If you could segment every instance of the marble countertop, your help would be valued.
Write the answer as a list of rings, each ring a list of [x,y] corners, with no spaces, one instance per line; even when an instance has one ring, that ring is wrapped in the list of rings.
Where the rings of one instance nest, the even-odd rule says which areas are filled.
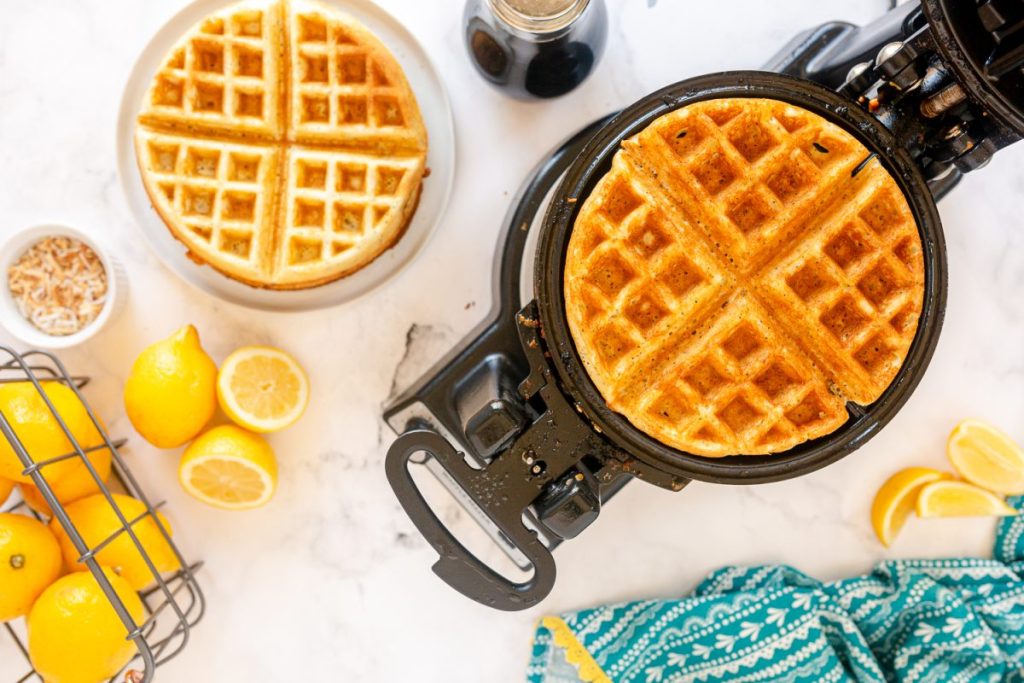
[[[944,466],[944,442],[949,429],[964,416],[982,416],[1024,439],[1024,218],[1024,146],[1002,152],[942,203],[950,272],[946,324],[931,366],[915,394],[888,427],[864,448],[829,468],[796,480],[749,488],[693,483],[678,495],[633,482],[583,535],[556,551],[561,577],[542,607],[516,614],[497,613],[454,594],[429,572],[435,556],[404,515],[385,481],[381,462],[392,435],[380,417],[383,403],[469,331],[486,312],[498,220],[527,171],[550,147],[582,125],[665,84],[700,73],[758,66],[798,30],[834,18],[863,23],[884,10],[885,0],[792,0],[768,5],[758,0],[711,3],[670,0],[610,0],[611,40],[595,75],[571,95],[547,103],[517,104],[490,89],[472,70],[461,45],[461,0],[379,0],[420,39],[439,67],[452,98],[457,136],[456,186],[447,215],[424,253],[402,276],[363,300],[332,309],[293,315],[255,312],[218,301],[184,283],[156,260],[131,219],[115,170],[115,122],[123,86],[137,53],[183,0],[0,0],[0,240],[21,226],[58,220],[103,234],[127,268],[132,291],[121,318],[86,345],[61,355],[71,370],[95,377],[86,394],[115,434],[129,436],[126,457],[147,490],[166,501],[184,552],[206,562],[200,574],[209,609],[184,653],[157,673],[157,681],[497,681],[521,681],[534,623],[540,614],[622,599],[685,594],[709,571],[723,564],[785,562],[824,579],[862,572],[884,557],[988,554],[993,523],[985,519],[912,522],[892,550],[883,550],[871,533],[867,510],[876,487],[895,469],[912,464]],[[121,405],[121,389],[132,359],[144,346],[190,321],[218,361],[240,344],[263,343],[290,349],[312,373],[311,407],[297,426],[271,437],[281,465],[280,490],[269,506],[249,513],[219,512],[187,497],[174,481],[178,453],[157,451],[132,432]],[[15,654],[9,640],[0,640],[0,662]]]

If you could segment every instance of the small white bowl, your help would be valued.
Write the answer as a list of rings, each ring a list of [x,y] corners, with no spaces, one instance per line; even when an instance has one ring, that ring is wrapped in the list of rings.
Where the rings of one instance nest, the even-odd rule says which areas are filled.
[[[79,230],[68,226],[56,224],[44,224],[21,230],[8,239],[0,249],[0,324],[15,337],[32,347],[51,349],[66,349],[84,342],[92,337],[118,314],[122,308],[127,295],[127,276],[122,266],[95,239]],[[107,279],[107,298],[98,316],[79,331],[69,335],[60,336],[47,334],[37,328],[21,314],[8,287],[7,276],[10,267],[33,245],[42,239],[51,236],[63,236],[79,240],[92,249],[98,257],[106,273]]]

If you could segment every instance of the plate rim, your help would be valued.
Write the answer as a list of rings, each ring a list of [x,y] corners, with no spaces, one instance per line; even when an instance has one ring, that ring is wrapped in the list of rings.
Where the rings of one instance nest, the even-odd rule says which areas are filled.
[[[442,125],[444,146],[434,143],[434,129],[427,127],[428,139],[427,167],[435,177],[439,168],[444,168],[443,187],[437,186],[437,206],[433,215],[424,219],[430,223],[419,230],[423,234],[405,257],[350,294],[316,297],[313,293],[340,286],[365,273],[409,237],[409,230],[422,214],[418,209],[401,239],[363,268],[350,275],[317,287],[294,290],[275,290],[256,288],[234,280],[207,265],[196,264],[189,260],[186,247],[173,237],[158,215],[145,191],[134,150],[134,130],[141,97],[153,75],[146,66],[155,44],[166,41],[165,53],[182,34],[171,29],[179,23],[190,26],[208,14],[235,4],[240,0],[192,0],[161,23],[144,44],[135,59],[122,89],[115,131],[118,180],[136,233],[140,233],[149,250],[165,268],[192,287],[218,300],[254,310],[285,313],[328,309],[356,301],[375,293],[392,283],[420,258],[434,238],[449,205],[454,186],[457,143],[451,99],[436,63],[417,37],[389,11],[373,0],[318,0],[333,8],[351,15],[362,23],[368,13],[399,35],[403,46],[410,51],[409,60],[403,63],[391,45],[386,46],[407,72],[410,61],[420,66],[427,82],[432,81],[431,97],[436,99],[438,118],[434,126]],[[145,225],[146,221],[156,221],[181,253],[173,255]],[[225,287],[219,287],[212,281],[223,277]],[[200,272],[205,267],[213,277]]]

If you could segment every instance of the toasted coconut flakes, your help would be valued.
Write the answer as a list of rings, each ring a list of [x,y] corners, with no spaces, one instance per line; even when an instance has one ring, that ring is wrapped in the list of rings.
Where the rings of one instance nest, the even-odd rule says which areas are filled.
[[[106,302],[108,290],[106,273],[102,263],[94,251],[80,240],[67,237],[54,236],[44,238],[33,245],[9,268],[7,276],[9,290],[21,314],[39,330],[51,336],[64,336],[76,333],[96,319]]]

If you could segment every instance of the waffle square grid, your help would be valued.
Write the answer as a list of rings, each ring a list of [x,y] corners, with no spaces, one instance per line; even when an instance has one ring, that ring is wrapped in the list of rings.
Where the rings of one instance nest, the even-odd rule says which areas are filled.
[[[136,149],[146,189],[158,212],[192,257],[248,284],[284,289],[310,286],[343,276],[367,264],[400,237],[415,208],[425,168],[426,134],[414,97],[396,61],[378,39],[352,19],[310,0],[247,0],[206,18],[181,39],[169,54],[146,95],[137,128]],[[321,169],[325,186],[315,187],[315,169]],[[355,187],[356,169],[361,169],[361,186]]]

